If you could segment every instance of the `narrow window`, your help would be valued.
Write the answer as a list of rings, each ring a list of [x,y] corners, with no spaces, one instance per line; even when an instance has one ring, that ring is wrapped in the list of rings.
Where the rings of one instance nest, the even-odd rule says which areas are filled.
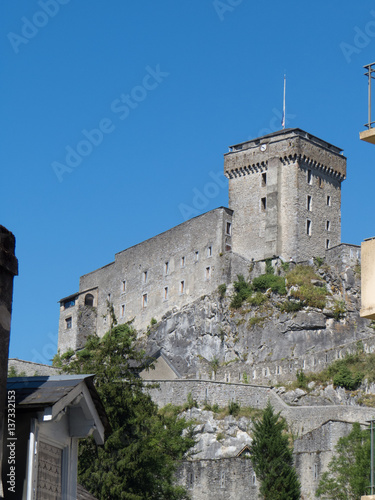
[[[126,292],[126,280],[123,280],[121,286],[121,290],[123,293]]]
[[[147,294],[143,294],[142,299],[142,307],[145,308],[147,307],[148,297],[148,295]]]
[[[326,223],[326,230],[329,231],[330,231],[330,221],[327,220]]]
[[[310,211],[312,210],[312,198],[309,194],[307,197],[307,210]]]
[[[317,480],[318,478],[318,465],[316,464],[314,464],[314,480]]]
[[[253,474],[252,479],[252,485],[256,485],[256,476],[257,475]]]
[[[168,275],[169,273],[169,261],[167,261],[166,263],[165,261],[164,270],[165,275]]]
[[[265,197],[261,198],[261,210],[264,211],[266,210],[267,206],[267,199],[268,198]]]
[[[94,303],[94,296],[92,294],[88,293],[89,294],[86,294],[85,298],[85,302],[84,302],[86,306],[90,306],[92,307]]]
[[[265,187],[267,184],[267,175],[266,173],[262,173],[261,182],[262,187]]]
[[[310,184],[312,183],[312,173],[310,169],[308,170],[307,171],[307,183]]]
[[[121,307],[121,314],[120,312],[122,319],[125,315],[125,304],[122,304]]]
[[[210,257],[212,256],[212,246],[209,246],[207,249],[207,256]]]
[[[327,195],[327,206],[331,206],[331,196]]]
[[[232,223],[228,222],[226,224],[226,233],[227,235],[231,235],[231,224]]]
[[[318,186],[321,188],[323,188],[323,180],[320,176],[318,179]]]
[[[65,323],[66,329],[71,329],[72,327],[72,317],[69,317],[65,319]]]
[[[108,293],[107,297],[107,301],[110,302],[111,300],[111,293]]]
[[[221,472],[221,488],[224,488],[225,486],[225,472]]]
[[[326,249],[329,249],[330,247],[330,241],[328,238],[326,241]]]
[[[211,267],[206,267],[205,274],[206,281],[207,280],[209,280],[211,276]]]
[[[195,251],[195,261],[198,262],[199,258],[199,251]]]
[[[307,235],[311,235],[311,220],[307,219],[306,224],[306,233]]]
[[[164,290],[164,300],[168,300],[168,287],[165,287]]]
[[[252,373],[253,379],[256,379],[256,370],[253,370],[253,375]]]
[[[184,294],[185,292],[185,281],[181,281],[180,284],[180,294]]]
[[[181,259],[181,267],[185,267],[185,258],[184,255]]]
[[[146,284],[148,280],[148,271],[144,271],[143,274],[143,283]]]

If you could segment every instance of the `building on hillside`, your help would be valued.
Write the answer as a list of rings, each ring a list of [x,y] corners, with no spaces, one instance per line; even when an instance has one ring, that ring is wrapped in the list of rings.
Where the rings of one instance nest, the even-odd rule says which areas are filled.
[[[76,350],[83,346],[88,335],[94,332],[101,336],[107,331],[109,324],[108,303],[113,304],[115,313],[120,323],[134,319],[136,329],[145,329],[154,317],[158,321],[169,311],[175,311],[216,290],[219,284],[232,282],[238,274],[247,274],[251,262],[278,257],[284,260],[304,261],[314,256],[323,256],[327,250],[341,243],[341,183],[346,177],[346,159],[342,154],[342,150],[295,127],[232,146],[224,158],[224,172],[229,181],[229,208],[221,207],[187,221],[167,231],[117,254],[113,262],[80,278],[79,291],[60,300],[59,340],[58,345],[61,353],[71,349]]]

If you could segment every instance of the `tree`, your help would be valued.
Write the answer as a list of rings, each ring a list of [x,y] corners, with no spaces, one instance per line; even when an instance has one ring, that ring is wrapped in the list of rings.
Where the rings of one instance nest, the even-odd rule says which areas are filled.
[[[368,430],[361,430],[359,423],[354,423],[351,431],[348,436],[340,438],[335,448],[335,453],[328,466],[328,471],[324,472],[317,491],[317,496],[325,499],[340,500],[357,500],[364,494],[370,483],[370,446],[370,434]]]
[[[135,375],[131,367],[144,361],[143,354],[134,348],[136,332],[127,324],[113,327],[102,339],[96,336],[90,336],[84,349],[76,353],[63,370],[75,374],[96,373],[95,382],[96,388],[107,412],[111,429],[106,438],[104,446],[97,446],[93,439],[86,439],[80,443],[78,469],[79,481],[89,490],[101,500],[108,499],[114,500],[121,499],[133,500],[156,499],[186,499],[185,489],[174,484],[174,475],[177,461],[183,458],[187,452],[194,444],[191,428],[186,420],[177,416],[176,412],[159,412],[157,406],[143,389],[143,381]]]
[[[286,433],[287,427],[285,420],[280,418],[280,413],[275,414],[272,406],[269,401],[265,409],[262,419],[254,423],[253,434],[253,440],[250,450],[250,454],[255,473],[260,483],[260,493],[265,500],[296,500],[300,498],[300,483],[297,474],[293,465],[293,456],[292,449],[289,444],[289,439]]]

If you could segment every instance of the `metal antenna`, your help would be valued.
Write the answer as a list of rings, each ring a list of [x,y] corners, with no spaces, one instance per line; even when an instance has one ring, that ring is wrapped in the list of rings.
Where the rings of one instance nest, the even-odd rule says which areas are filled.
[[[282,124],[282,128],[285,129],[286,117],[286,76],[284,73],[284,84],[283,101],[283,107]],[[375,73],[375,70],[374,71]]]
[[[368,70],[367,71],[364,76],[368,76],[368,123],[364,125],[369,129],[371,129],[373,124],[375,123],[375,122],[371,121],[371,80],[375,78],[375,62],[364,66],[364,68]]]

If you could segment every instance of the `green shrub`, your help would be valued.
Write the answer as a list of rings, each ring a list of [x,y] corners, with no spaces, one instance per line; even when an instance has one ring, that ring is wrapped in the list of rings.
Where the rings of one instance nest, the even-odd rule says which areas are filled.
[[[249,297],[247,300],[248,303],[253,306],[259,306],[268,301],[268,297],[261,292],[256,292],[256,294]]]
[[[311,284],[305,285],[300,286],[298,290],[292,290],[291,296],[301,301],[303,305],[321,309],[325,309],[324,308],[326,304],[327,289],[324,287],[318,287]]]
[[[278,306],[281,312],[292,313],[292,312],[296,312],[302,309],[303,309],[303,305],[304,304],[299,301],[293,301],[287,300],[287,301],[280,303]]]
[[[226,294],[227,286],[224,282],[223,284],[219,285],[218,288],[218,292],[220,297],[223,298],[224,298],[225,294]]]
[[[157,324],[157,320],[153,317],[152,317],[150,322],[151,326],[153,326]]]
[[[223,441],[221,440],[225,439],[225,434],[223,432],[219,432],[216,437],[217,442],[218,441]]]
[[[243,375],[243,383],[247,384],[248,382],[248,377],[246,372],[244,372]]]
[[[273,290],[272,291],[281,295],[286,295],[285,278],[269,274],[263,274],[253,280],[253,286],[255,290],[264,292],[269,289]]]
[[[197,401],[193,399],[192,394],[190,391],[187,396],[187,401],[182,407],[184,411],[191,409],[194,407],[198,407],[198,405]]]
[[[273,275],[274,273],[274,269],[272,265],[272,260],[270,259],[266,259],[265,274],[269,275]]]
[[[229,415],[236,416],[239,414],[241,407],[240,409],[240,404],[234,401],[231,401],[228,405],[228,409]]]
[[[281,266],[284,272],[288,272],[290,268],[290,262],[283,262],[282,261]]]
[[[237,309],[241,307],[244,300],[251,296],[253,289],[250,283],[246,282],[243,275],[237,275],[238,281],[234,282],[234,286],[235,294],[231,301],[230,308]]]
[[[336,321],[339,321],[345,315],[346,311],[345,302],[343,301],[335,301],[332,309],[333,315]]]
[[[298,371],[297,371],[296,375],[298,387],[305,389],[307,388],[307,380],[308,380],[305,374],[302,370]]]
[[[347,366],[343,364],[339,370],[333,378],[333,384],[336,386],[343,387],[348,390],[355,390],[360,385],[365,375],[361,372],[353,373]]]
[[[314,257],[313,260],[314,260],[314,264],[319,268],[324,262],[324,258],[320,257]]]

